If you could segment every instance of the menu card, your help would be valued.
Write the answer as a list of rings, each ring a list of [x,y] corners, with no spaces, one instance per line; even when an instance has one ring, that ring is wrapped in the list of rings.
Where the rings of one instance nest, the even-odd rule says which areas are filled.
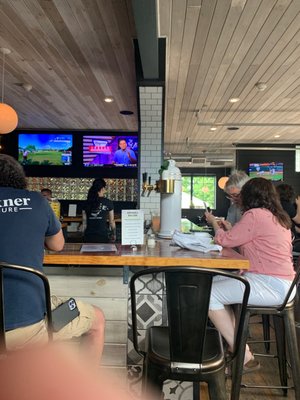
[[[122,214],[121,216],[122,220],[121,243],[123,245],[139,245],[144,243],[144,210],[122,210]]]
[[[71,217],[76,217],[77,209],[77,205],[75,204],[69,204],[68,212],[68,216]]]

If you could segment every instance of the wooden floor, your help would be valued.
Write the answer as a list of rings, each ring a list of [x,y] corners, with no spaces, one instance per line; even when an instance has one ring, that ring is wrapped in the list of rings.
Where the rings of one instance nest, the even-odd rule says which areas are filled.
[[[256,359],[260,361],[261,365],[261,370],[243,376],[243,382],[252,383],[258,385],[279,385],[280,383],[278,372],[277,358],[262,357],[256,356]],[[285,400],[283,399],[291,400],[295,400],[294,390],[289,388],[287,396],[284,396],[283,391],[280,389],[273,390],[269,389],[242,389],[241,390],[240,400],[268,399]],[[257,339],[262,337],[262,325],[258,323],[252,324],[251,325],[250,329],[251,339]],[[300,350],[300,303],[298,299],[295,313],[297,330],[298,344]],[[165,399],[192,400],[192,390],[184,394],[177,396],[177,394],[172,396],[168,395]],[[255,353],[264,353],[264,348],[263,344],[259,344],[250,344],[251,350]],[[204,383],[201,387],[201,391],[199,399],[204,400],[209,400],[207,392],[207,388]],[[227,379],[227,389],[228,399],[230,399],[230,392],[231,380]],[[126,381],[126,369],[120,369],[120,370]],[[271,344],[271,354],[274,350],[275,345]],[[271,334],[274,338],[273,329],[271,329]],[[115,368],[110,368],[113,373]],[[260,322],[258,318],[256,322]],[[297,292],[300,292],[299,287]],[[290,382],[292,384],[291,379]]]
[[[277,358],[262,357],[256,356],[256,359],[261,363],[261,369],[258,371],[244,375],[243,380],[244,383],[251,383],[257,385],[280,385],[280,379],[279,381]],[[283,391],[280,389],[273,390],[269,389],[246,389],[242,388],[241,391],[240,400],[268,399],[285,400],[283,399],[295,400],[295,395],[293,389],[288,390],[287,396],[283,396]],[[300,352],[300,302],[299,300],[300,288],[298,288],[298,299],[296,305],[295,314],[297,330],[298,346]],[[253,339],[262,337],[262,324],[251,324],[251,335]],[[251,344],[251,350],[255,353],[264,353],[264,346],[261,344]],[[204,384],[201,388],[200,400],[209,400],[209,399],[205,385]],[[230,397],[230,392],[231,380],[228,378],[227,384],[228,400]],[[271,346],[271,353],[275,352],[274,347],[274,343]],[[292,386],[292,380],[290,379],[290,383]]]
[[[246,383],[258,385],[280,385],[278,370],[277,358],[262,357],[255,355],[256,359],[260,362],[261,366],[260,370],[243,376],[243,383]],[[288,395],[284,396],[282,389],[264,389],[260,388],[258,389],[242,388],[241,391],[240,400],[267,399],[295,399],[295,397],[293,389],[288,390]],[[254,353],[264,353],[264,346],[261,344],[254,344],[250,347]],[[253,336],[255,337],[259,334],[261,338],[261,325],[257,326],[252,325],[251,328]],[[228,395],[230,392],[231,379],[227,381],[228,388]],[[271,353],[275,353],[274,344],[271,345]],[[288,383],[292,385],[292,380]]]
[[[261,364],[261,369],[258,371],[244,375],[243,382],[259,385],[278,385],[280,384],[278,372],[278,366],[276,358],[269,358],[256,356],[257,360],[259,360]],[[279,389],[274,390],[268,389],[241,389],[240,400],[272,399],[277,400],[295,400],[295,397],[293,389],[288,390],[287,396],[283,396],[283,391]],[[262,337],[262,328],[261,324],[251,324],[251,335],[253,339]],[[179,397],[175,395],[166,397],[167,399],[192,400],[192,389],[188,393],[182,394]],[[201,384],[201,388],[199,400],[209,400],[206,384]],[[262,344],[250,344],[251,350],[255,353],[261,353],[265,350]],[[231,380],[227,379],[227,391],[228,399],[230,399],[230,392]],[[271,344],[271,354],[274,350],[274,344]],[[300,339],[300,327],[299,329],[298,343]],[[110,370],[114,372],[114,367]],[[297,321],[300,321],[299,317]],[[124,374],[127,371],[123,371]],[[292,384],[291,379],[290,382]]]

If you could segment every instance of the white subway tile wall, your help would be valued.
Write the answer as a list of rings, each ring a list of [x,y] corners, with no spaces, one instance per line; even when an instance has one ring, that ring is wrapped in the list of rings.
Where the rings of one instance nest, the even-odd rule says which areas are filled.
[[[162,144],[163,126],[162,122],[163,118],[163,109],[162,105],[163,101],[163,86],[142,86],[139,88],[140,106],[141,132],[140,165],[141,165],[140,173],[141,172],[140,180],[142,183],[142,173],[148,172],[147,173],[151,178],[151,183],[154,184],[159,178],[159,170],[163,160],[162,153]],[[152,191],[149,197],[141,197],[140,204],[140,208],[144,210],[145,214],[145,219],[151,219],[150,211],[160,212],[160,194]]]

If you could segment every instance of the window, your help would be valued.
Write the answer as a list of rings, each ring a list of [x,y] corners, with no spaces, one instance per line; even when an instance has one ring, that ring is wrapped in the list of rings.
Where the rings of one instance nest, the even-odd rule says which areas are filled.
[[[216,176],[182,176],[182,208],[205,208],[205,204],[212,209],[216,208]]]
[[[295,152],[295,172],[300,172],[300,146],[297,146],[296,144],[295,149],[296,149]]]

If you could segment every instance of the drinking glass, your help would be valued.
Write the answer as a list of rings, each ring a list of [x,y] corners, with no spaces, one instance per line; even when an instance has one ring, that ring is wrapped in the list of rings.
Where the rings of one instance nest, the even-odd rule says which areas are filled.
[[[155,234],[159,232],[160,228],[160,217],[157,212],[151,212],[151,228],[153,232]]]

